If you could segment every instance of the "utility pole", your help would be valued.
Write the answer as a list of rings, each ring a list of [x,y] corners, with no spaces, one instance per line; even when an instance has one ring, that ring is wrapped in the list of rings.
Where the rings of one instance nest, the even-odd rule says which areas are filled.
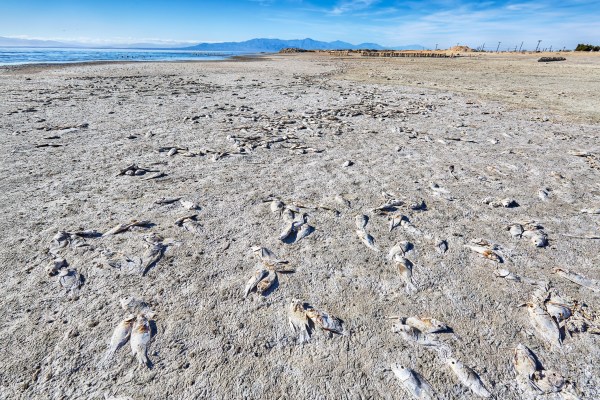
[[[515,45],[514,53],[515,52],[517,51],[517,46]]]
[[[436,42],[435,50],[437,51],[438,49],[438,45]]]
[[[538,43],[536,47],[535,52],[538,52],[539,46],[542,40],[538,40]]]
[[[483,52],[485,48],[485,41],[481,47],[481,51]]]
[[[496,52],[498,53],[499,51],[499,49],[501,42],[498,42],[498,44]]]
[[[524,42],[522,40],[522,42],[519,48],[519,51],[520,53]]]
[[[552,52],[552,46],[550,46],[549,52]]]

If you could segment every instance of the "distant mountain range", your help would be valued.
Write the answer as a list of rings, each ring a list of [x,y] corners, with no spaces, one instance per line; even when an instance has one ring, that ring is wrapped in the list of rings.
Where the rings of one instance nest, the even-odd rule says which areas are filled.
[[[298,48],[306,50],[344,50],[367,49],[379,50],[388,49],[423,49],[421,45],[413,45],[385,47],[375,43],[363,43],[356,45],[342,41],[324,42],[308,38],[304,39],[288,40],[260,38],[239,42],[203,43],[191,46],[186,46],[182,44],[139,43],[133,44],[116,44],[106,45],[72,42],[62,42],[56,41],[0,37],[0,47],[23,47],[46,48],[104,48],[137,49],[157,49],[209,51],[250,52],[276,52],[285,48]]]
[[[341,41],[326,42],[318,41],[309,38],[303,39],[287,40],[259,38],[240,42],[202,43],[192,46],[183,48],[187,50],[212,51],[230,51],[253,52],[277,52],[285,48],[297,48],[307,50],[345,50],[368,49],[378,50],[389,49],[391,47],[385,47],[375,43],[363,43],[356,45]],[[405,46],[398,46],[392,48],[394,49],[422,49],[421,45],[409,45]]]

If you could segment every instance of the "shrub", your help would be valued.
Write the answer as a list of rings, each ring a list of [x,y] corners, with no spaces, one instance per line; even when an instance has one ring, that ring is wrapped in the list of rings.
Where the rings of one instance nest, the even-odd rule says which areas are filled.
[[[588,44],[578,44],[575,50],[576,51],[592,51],[597,52],[595,51],[600,51],[600,46],[596,46]]]

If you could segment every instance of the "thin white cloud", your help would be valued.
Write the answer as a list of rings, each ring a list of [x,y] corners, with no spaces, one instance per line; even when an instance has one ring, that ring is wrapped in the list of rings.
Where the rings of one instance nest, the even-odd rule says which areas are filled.
[[[344,1],[340,3],[328,12],[333,15],[339,15],[351,13],[353,12],[367,9],[378,2],[377,0],[350,0],[348,1]]]

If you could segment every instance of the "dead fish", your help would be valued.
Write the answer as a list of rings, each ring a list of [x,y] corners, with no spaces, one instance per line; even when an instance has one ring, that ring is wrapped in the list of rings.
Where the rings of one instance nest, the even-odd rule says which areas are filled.
[[[119,176],[127,174],[129,172],[133,173],[135,170],[139,169],[137,165],[135,164],[131,164],[126,167],[120,170],[117,176]]]
[[[535,372],[533,379],[536,387],[544,393],[556,393],[561,391],[565,385],[566,381],[564,377],[556,371],[548,370],[539,370]]]
[[[600,215],[600,208],[586,208],[588,209],[583,209],[579,212],[587,214]]]
[[[491,197],[488,197],[483,200],[483,202],[493,208],[503,207],[505,208],[509,208],[518,207],[519,205],[515,200],[511,198],[507,198],[498,200]]]
[[[115,235],[119,233],[125,232],[133,227],[147,227],[150,223],[150,221],[146,221],[144,220],[140,221],[136,220],[131,220],[131,221],[127,223],[123,223],[119,224],[102,235],[103,236]]]
[[[184,222],[191,221],[196,221],[198,216],[198,215],[194,213],[195,214],[188,214],[178,218],[175,222],[174,225],[182,227],[184,223]]]
[[[270,205],[270,209],[272,213],[279,213],[281,216],[282,211],[284,207],[284,203],[279,200],[273,200]]]
[[[426,334],[446,331],[450,328],[446,324],[436,319],[428,317],[410,317],[406,319],[405,324],[417,329]]]
[[[130,338],[130,342],[132,353],[137,359],[140,364],[148,365],[149,361],[147,357],[147,348],[151,338],[151,331],[149,321],[142,315],[138,315],[133,325]]]
[[[142,179],[145,180],[149,180],[156,179],[167,176],[165,173],[161,172],[157,172],[155,173],[150,175]]]
[[[488,398],[492,395],[490,393],[484,385],[477,373],[470,368],[466,366],[459,361],[453,358],[448,358],[446,362],[462,384],[470,389],[477,395],[484,398]]]
[[[427,207],[425,201],[421,199],[419,199],[415,201],[408,205],[408,208],[415,211],[422,211],[427,210]]]
[[[278,269],[284,264],[288,264],[288,260],[278,259],[272,251],[264,247],[257,246],[253,246],[252,249],[254,256],[270,269]]]
[[[279,240],[284,241],[294,232],[295,224],[292,220],[291,222],[286,222],[279,236]]]
[[[545,307],[548,314],[558,323],[567,319],[572,316],[572,310],[573,304],[569,304],[569,302],[563,299],[556,291],[551,291],[550,298],[545,301]]]
[[[256,290],[259,295],[263,295],[274,285],[277,280],[277,274],[274,270],[269,270],[267,274],[260,280],[256,286]]]
[[[388,259],[391,260],[397,255],[399,255],[403,256],[410,251],[413,247],[413,246],[410,242],[406,241],[401,241],[394,245],[390,250],[388,254]]]
[[[360,214],[355,216],[355,224],[357,229],[360,230],[364,230],[366,227],[368,223],[368,218],[366,215]]]
[[[50,276],[54,276],[58,274],[60,270],[68,267],[68,263],[65,259],[58,257],[60,258],[56,258],[47,265],[46,270],[47,274]]]
[[[202,224],[197,221],[193,220],[185,220],[181,226],[187,231],[196,234],[201,234],[203,230],[203,228]]]
[[[447,345],[429,335],[425,334],[418,329],[402,323],[397,323],[392,326],[392,332],[397,333],[406,341],[412,343],[426,347],[430,347],[435,350],[442,351],[440,352],[450,351]]]
[[[549,193],[547,189],[540,189],[538,192],[538,197],[543,201],[548,201],[549,195]]]
[[[300,343],[304,343],[308,341],[310,337],[311,329],[310,331],[309,321],[304,308],[303,303],[299,300],[293,299],[289,307],[288,312],[288,320],[290,327],[297,336]]]
[[[443,254],[448,251],[448,244],[446,240],[439,240],[436,244],[436,250],[438,253]]]
[[[105,358],[107,360],[113,357],[117,350],[127,343],[129,339],[134,322],[136,318],[135,315],[130,315],[119,323],[113,332],[109,346]]]
[[[397,212],[398,208],[397,206],[385,203],[387,204],[374,208],[370,210],[371,212],[377,215],[386,215],[388,214]]]
[[[537,247],[544,247],[548,245],[547,235],[542,231],[540,230],[525,230],[522,234],[522,236],[530,239],[533,244]]]
[[[261,268],[258,268],[254,273],[250,279],[247,283],[244,290],[244,298],[245,298],[254,290],[255,290],[259,282],[268,275],[269,271],[265,269]]]
[[[404,388],[414,399],[423,400],[431,400],[436,398],[436,395],[431,385],[419,374],[413,370],[402,366],[398,364],[394,364],[391,368],[393,372]]]
[[[182,207],[188,210],[196,210],[200,208],[200,207],[198,204],[198,203],[191,201],[180,200],[180,205],[181,203]]]
[[[165,205],[174,203],[180,200],[182,198],[178,197],[174,197],[172,198],[162,198],[158,200],[157,200],[153,203],[160,205]]]
[[[518,377],[521,377],[522,379],[531,380],[534,374],[538,368],[538,364],[537,359],[531,350],[522,344],[520,344],[514,349],[513,360],[513,364]]]
[[[62,248],[67,246],[69,243],[70,237],[70,233],[65,231],[59,231],[52,239],[53,247],[59,249],[57,248]]]
[[[294,212],[292,211],[288,208],[284,208],[281,212],[281,216],[284,221],[291,224],[294,221],[295,217]]]
[[[479,254],[483,257],[499,263],[503,262],[502,261],[501,257],[493,250],[486,247],[474,245],[464,245],[464,247],[468,248],[474,251]]]
[[[178,149],[176,148],[172,148],[168,151],[167,156],[169,156],[170,157],[175,155],[176,153],[177,155]]]
[[[374,238],[369,234],[365,231],[359,229],[355,231],[360,240],[370,249],[376,252],[377,252],[381,251],[375,246],[374,242]]]
[[[145,245],[147,248],[142,257],[142,262],[140,270],[140,274],[143,275],[151,268],[159,262],[162,257],[167,247],[161,243],[146,243]]]
[[[408,232],[416,236],[422,235],[424,233],[423,232],[413,225],[407,218],[403,218],[401,221],[401,227],[407,231]]]
[[[305,222],[306,223],[301,223],[299,227],[296,227],[296,232],[297,230],[295,242],[298,242],[311,234],[314,230],[314,228],[307,223]]]
[[[563,268],[554,268],[553,271],[559,276],[570,281],[579,285],[587,288],[595,292],[600,292],[600,281],[584,277],[584,276],[574,272],[568,270]]]
[[[522,238],[521,237],[524,231],[523,225],[515,223],[508,226],[506,228],[510,233],[512,237],[518,238]]]
[[[520,282],[521,278],[513,273],[506,269],[501,269],[499,268],[494,271],[495,276],[501,278],[516,282]]]
[[[414,284],[412,278],[412,273],[413,263],[409,260],[407,258],[396,255],[394,258],[395,263],[398,270],[401,278],[405,284],[407,293],[411,294],[415,294],[418,290]]]
[[[570,308],[563,304],[557,303],[549,301],[545,304],[546,310],[551,317],[558,323],[559,323],[569,318],[572,314]]]
[[[544,310],[539,306],[533,303],[527,303],[528,310],[531,324],[541,337],[544,340],[553,346],[561,347],[562,343],[559,327],[552,317]]]
[[[335,317],[330,315],[323,311],[317,310],[309,306],[305,311],[307,317],[313,322],[315,326],[319,326],[321,329],[342,335],[344,331],[341,320]]]
[[[140,314],[145,316],[148,318],[153,318],[155,314],[154,312],[146,302],[133,296],[126,296],[119,300],[120,305],[123,310],[135,315]]]
[[[80,287],[84,284],[80,275],[76,270],[72,269],[68,269],[62,268],[59,273],[59,282],[61,286],[65,289],[66,293],[69,297],[77,297]]]
[[[388,216],[389,224],[389,231],[392,232],[396,227],[400,226],[402,221],[405,217],[403,215],[399,214],[392,214]]]

